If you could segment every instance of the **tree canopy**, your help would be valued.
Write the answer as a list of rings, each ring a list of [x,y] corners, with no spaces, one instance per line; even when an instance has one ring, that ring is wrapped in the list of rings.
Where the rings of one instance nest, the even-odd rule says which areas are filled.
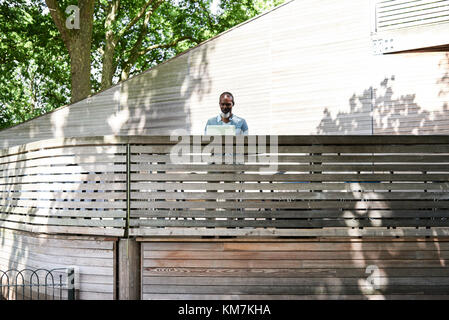
[[[246,20],[283,2],[285,0],[214,0],[32,0],[0,0],[0,128],[11,126],[71,102],[75,102],[150,68]],[[78,26],[74,25],[74,17],[79,17]],[[78,11],[69,10],[76,7]],[[75,27],[68,27],[72,23]]]

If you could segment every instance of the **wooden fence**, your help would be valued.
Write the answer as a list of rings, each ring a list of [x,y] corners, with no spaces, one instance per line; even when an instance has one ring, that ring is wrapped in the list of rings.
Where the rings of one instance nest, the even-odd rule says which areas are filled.
[[[166,136],[115,136],[57,139],[31,143],[0,151],[0,227],[38,233],[116,236],[155,236],[332,237],[398,237],[449,236],[449,136],[433,136],[272,136],[226,137],[230,140],[213,137],[189,136],[173,138]]]

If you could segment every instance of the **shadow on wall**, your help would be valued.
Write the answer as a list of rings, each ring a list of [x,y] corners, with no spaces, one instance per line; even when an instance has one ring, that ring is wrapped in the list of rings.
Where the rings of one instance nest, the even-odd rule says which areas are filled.
[[[118,111],[128,118],[118,132],[122,135],[169,135],[176,130],[185,130],[190,134],[192,125],[190,102],[193,94],[200,100],[210,93],[211,81],[208,72],[208,52],[214,48],[201,48],[200,54],[194,54],[190,51],[167,63],[161,65],[122,84],[120,95],[120,106]],[[193,63],[196,67],[192,66],[192,58],[196,59]]]
[[[415,102],[415,94],[406,94],[395,98],[395,93],[391,82],[396,78],[392,76],[383,80],[378,88],[371,87],[367,89],[361,94],[358,95],[354,94],[349,100],[350,112],[339,112],[334,118],[327,108],[324,111],[324,116],[317,128],[317,134],[350,134],[356,131],[361,131],[370,126],[371,130],[367,130],[366,134],[413,134],[417,135],[424,134],[449,134],[449,108],[448,103],[444,103],[440,111],[431,111],[425,110]],[[441,96],[449,93],[449,75],[447,74],[437,82],[445,85],[440,94]],[[372,110],[372,120],[369,115]]]
[[[23,253],[27,251],[27,244],[21,241],[16,233],[12,233],[7,230],[3,229],[0,232],[1,236],[0,241],[0,245],[2,248],[6,247],[10,247],[11,250],[8,258],[3,255],[0,256],[0,270],[17,269],[23,268],[26,263],[22,263],[25,258]],[[7,170],[11,167],[6,165],[0,173],[0,177],[2,178],[3,182],[0,187],[0,191],[2,196],[0,200],[1,213],[8,213],[15,210],[18,201],[14,195],[17,195],[21,188],[20,183],[22,179],[21,177],[5,178],[9,175]],[[24,169],[25,161],[17,161],[15,164],[15,169],[19,172]],[[18,154],[25,152],[25,146],[18,146]],[[26,213],[31,213],[31,209]],[[19,154],[18,159],[22,158]],[[5,222],[3,221],[2,226]]]
[[[98,124],[96,135],[115,134],[129,135],[160,134],[168,134],[180,128],[191,132],[190,99],[195,94],[197,100],[210,93],[211,81],[208,72],[208,52],[214,48],[210,46],[193,55],[188,52],[131,79],[120,84],[119,97],[114,97],[119,105],[118,111],[113,114],[105,114],[105,97],[97,96],[90,98],[92,102],[84,115],[87,122],[92,123],[90,112],[98,111],[92,114],[103,114],[104,119],[94,119],[100,122],[107,122],[109,131]],[[37,193],[42,192],[46,193],[43,199],[45,203],[41,209],[28,204],[19,209],[30,218],[29,223],[34,223],[35,216],[39,218],[39,225],[45,224],[42,220],[54,218],[57,204],[64,204],[63,208],[72,204],[76,208],[69,211],[81,213],[78,217],[94,224],[87,213],[96,211],[87,211],[97,203],[102,211],[110,205],[107,199],[110,194],[107,183],[99,178],[103,174],[108,174],[110,170],[92,168],[92,164],[107,165],[107,159],[99,163],[91,160],[107,157],[110,152],[108,146],[97,146],[96,151],[82,154],[69,150],[74,148],[64,148],[58,158],[74,159],[74,163],[70,162],[54,164],[53,156],[46,157],[45,162],[31,169],[39,169],[48,178],[49,171],[54,166],[63,170],[65,166],[73,166],[77,174],[70,176],[71,186],[68,190],[49,190],[45,188],[36,192],[36,199],[32,201],[38,201],[42,197]],[[0,246],[5,246],[11,249],[0,254],[0,269],[21,269],[29,267],[37,268],[42,267],[51,268],[53,262],[37,261],[31,247],[18,232],[8,232],[0,229]],[[16,162],[0,168],[0,175],[10,180],[8,184],[0,184],[2,214],[12,210],[18,210],[18,202],[26,198],[23,194],[31,184],[24,184],[22,180],[30,177],[26,172],[30,165],[25,161],[27,154],[26,151]],[[70,138],[74,131],[68,125],[75,114],[68,106],[63,115],[67,122],[51,121],[52,132],[58,132],[58,138]],[[78,118],[81,132],[92,136],[92,128],[84,132],[88,125]],[[89,183],[98,184],[98,192],[87,187]],[[76,203],[72,200],[78,196],[87,199]],[[111,207],[120,205],[123,200],[119,199]],[[96,110],[95,99],[99,99],[98,109]],[[195,60],[193,69],[191,59],[192,55]],[[32,178],[39,179],[40,172]],[[43,214],[46,208],[48,214]]]
[[[439,95],[441,97],[446,97],[448,101],[449,99],[449,53],[445,53],[445,58],[440,61],[439,66],[440,68],[444,68],[446,70],[444,75],[443,75],[441,79],[439,79],[437,83],[441,85],[442,89],[440,90]],[[443,107],[446,111],[449,107],[449,102],[446,102]]]
[[[449,274],[446,243],[432,237],[425,239],[397,239],[393,237],[382,241],[365,239],[359,241],[355,240],[350,243],[349,257],[341,257],[340,268],[351,268],[351,276],[358,274],[358,282],[347,283],[338,289],[329,283],[323,283],[321,290],[326,293],[335,293],[339,296],[352,295],[361,295],[368,299],[401,299],[415,298],[422,294],[436,297],[448,294],[447,285]],[[334,118],[329,109],[325,109],[323,118],[317,129],[319,134],[346,134],[363,129],[364,119],[373,111],[373,118],[369,124],[373,134],[449,134],[449,105],[447,101],[449,96],[449,53],[445,57],[440,63],[440,67],[444,67],[446,71],[442,77],[435,82],[442,86],[438,97],[443,100],[440,110],[432,111],[425,110],[417,103],[415,94],[395,95],[394,86],[394,76],[384,79],[377,88],[370,87],[359,94],[355,94],[349,99],[350,111],[338,113]],[[380,208],[390,207],[392,202],[380,192],[367,190],[362,197],[375,200],[378,204],[363,201],[366,211],[353,208],[340,217],[367,220],[373,228],[385,226],[381,220],[373,219]],[[355,199],[360,196],[357,183],[351,183]],[[393,214],[399,213],[398,218],[404,211],[393,209]],[[441,197],[445,190],[436,193]],[[334,269],[337,274],[343,269]],[[372,279],[377,285],[373,286]],[[405,187],[404,192],[409,191]]]
[[[361,275],[352,291],[349,285],[346,289],[351,294],[359,294],[364,296],[368,299],[408,299],[422,295],[448,295],[447,286],[439,286],[448,281],[447,276],[449,272],[445,251],[445,243],[438,242],[438,238],[428,237],[419,240],[391,237],[391,239],[382,240],[376,239],[372,241],[365,239],[358,241],[354,239],[350,244],[350,251],[348,267],[359,269]],[[380,227],[388,225],[388,219],[378,219],[381,208],[390,207],[393,202],[379,192],[365,190],[363,198],[373,200],[375,202],[364,201],[360,208],[364,207],[367,211],[354,209],[346,212],[343,218],[353,217],[359,221],[368,221],[370,227]],[[391,217],[399,217],[407,211],[398,209],[391,210]],[[358,183],[355,183],[353,189],[354,198],[359,198]],[[404,191],[408,191],[405,187]]]
[[[0,224],[0,271],[0,280],[4,284],[10,284],[21,283],[22,278],[16,274],[12,270],[22,270],[28,268],[32,268],[29,263],[29,253],[33,251],[28,242],[23,239],[21,232],[6,229],[5,226],[8,222],[4,220]],[[25,178],[20,174],[26,170],[26,161],[20,161],[26,159],[26,147],[22,145],[17,148],[17,160],[11,164],[0,165],[0,178],[1,182],[0,187],[0,206],[2,214],[19,214],[31,215],[38,209],[22,207],[24,202],[19,200],[22,190],[22,180]],[[13,293],[5,286],[0,293],[0,300]],[[32,224],[37,216],[31,216],[29,222]],[[12,272],[7,274],[3,272],[8,270]]]
[[[350,111],[348,112],[339,112],[335,118],[333,118],[331,112],[326,108],[324,111],[324,115],[320,123],[317,127],[317,134],[327,135],[328,134],[354,134],[354,132],[359,133],[363,131],[366,134],[371,134],[371,121],[369,115],[371,111],[371,97],[372,87],[366,90],[362,94],[357,96],[355,94],[349,99]]]

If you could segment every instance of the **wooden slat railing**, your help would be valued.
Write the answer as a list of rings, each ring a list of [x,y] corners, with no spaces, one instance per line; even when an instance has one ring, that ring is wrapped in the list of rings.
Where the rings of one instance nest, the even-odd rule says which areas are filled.
[[[83,234],[117,236],[122,236],[124,232],[126,213],[126,145],[116,142],[108,143],[102,138],[59,139],[36,142],[21,146],[14,147],[0,151],[0,227],[39,233],[64,234]]]
[[[256,137],[244,137],[242,143],[234,137],[231,144],[215,143],[224,147],[221,153],[211,148],[209,137],[189,136],[173,141],[166,136],[97,137],[53,140],[0,150],[0,227],[46,233],[92,234],[122,236],[293,236],[308,237],[411,236],[449,236],[449,136],[434,136],[278,136],[276,145],[268,143],[268,150],[254,149],[251,143]],[[222,163],[218,158],[225,158],[233,156],[232,162]],[[183,149],[185,158],[170,153]],[[207,158],[212,151],[217,158]]]

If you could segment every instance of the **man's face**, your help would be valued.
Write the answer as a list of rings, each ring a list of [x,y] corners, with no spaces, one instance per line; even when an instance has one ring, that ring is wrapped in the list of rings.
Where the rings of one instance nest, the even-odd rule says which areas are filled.
[[[220,98],[220,108],[223,113],[227,113],[231,111],[233,106],[232,99],[230,96],[226,95],[225,95]]]

